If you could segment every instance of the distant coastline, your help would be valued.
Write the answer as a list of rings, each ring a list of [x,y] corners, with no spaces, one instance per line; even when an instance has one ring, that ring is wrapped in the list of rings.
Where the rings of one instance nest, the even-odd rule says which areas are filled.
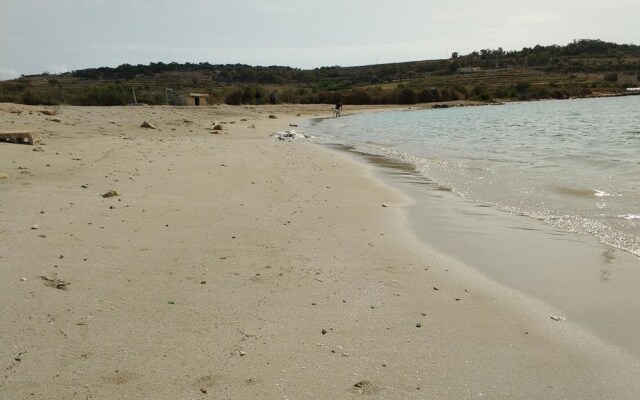
[[[110,106],[143,103],[151,105],[204,105],[208,104],[263,105],[276,92],[276,104],[334,104],[339,101],[346,105],[411,105],[463,101],[496,102],[629,95],[627,88],[638,88],[638,71],[640,63],[640,46],[605,42],[598,40],[578,40],[563,46],[536,46],[518,51],[491,50],[485,49],[465,55],[454,54],[448,59],[417,61],[349,67],[334,66],[305,70],[283,66],[253,66],[240,64],[180,63],[151,63],[147,65],[123,64],[115,68],[105,67],[84,69],[60,74],[43,73],[0,82],[0,101],[34,105],[81,105]],[[199,95],[206,100],[193,104],[193,94]]]

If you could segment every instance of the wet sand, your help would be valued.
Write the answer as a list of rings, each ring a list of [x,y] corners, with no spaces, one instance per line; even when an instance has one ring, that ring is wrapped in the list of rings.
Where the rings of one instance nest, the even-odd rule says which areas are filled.
[[[352,156],[309,143],[276,141],[269,135],[303,119],[330,114],[329,106],[226,107],[184,108],[158,107],[61,107],[56,119],[36,112],[41,108],[0,104],[0,129],[43,129],[43,146],[0,144],[0,172],[8,176],[0,181],[0,333],[0,397],[9,399],[344,398],[457,398],[636,399],[640,391],[639,358],[604,341],[569,321],[553,321],[555,310],[491,280],[419,240],[410,228],[410,197],[375,178],[373,169]],[[157,126],[155,130],[139,128],[144,119]],[[223,132],[212,132],[213,123],[225,122]],[[101,197],[111,189],[119,196]]]
[[[640,259],[634,255],[600,243],[596,238],[555,228],[537,220],[501,211],[486,205],[467,200],[420,175],[412,165],[378,156],[356,152],[363,159],[380,167],[377,176],[411,196],[415,203],[408,208],[410,224],[420,239],[490,279],[515,289],[556,308],[558,314],[570,322],[594,332],[603,340],[640,357],[640,302],[637,294],[640,281]],[[353,152],[353,148],[337,147],[344,151]]]

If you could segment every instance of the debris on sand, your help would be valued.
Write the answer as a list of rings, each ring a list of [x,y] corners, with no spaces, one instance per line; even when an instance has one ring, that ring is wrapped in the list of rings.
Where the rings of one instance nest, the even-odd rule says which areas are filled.
[[[48,110],[44,109],[46,110],[40,110],[39,112],[45,115],[50,116],[56,115],[58,113],[54,110]]]
[[[49,278],[45,276],[41,276],[41,278],[45,281],[45,285],[51,287],[61,290],[67,290],[69,285],[72,283],[55,278]]]
[[[313,139],[313,136],[305,134],[300,134],[293,130],[289,130],[285,131],[280,131],[275,133],[271,135],[279,140],[286,141],[284,140],[291,141],[309,139]]]
[[[218,124],[214,126],[213,129],[214,130],[218,131],[223,130],[223,128],[221,124]]]
[[[366,395],[371,395],[376,393],[380,390],[369,380],[364,380],[354,384],[350,391],[353,393],[361,394]]]
[[[277,116],[273,114],[270,114],[268,117],[268,118],[273,119],[277,119]]]

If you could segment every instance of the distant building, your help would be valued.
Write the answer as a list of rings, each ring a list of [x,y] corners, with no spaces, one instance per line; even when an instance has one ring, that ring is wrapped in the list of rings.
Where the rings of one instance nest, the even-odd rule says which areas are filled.
[[[479,67],[461,67],[457,69],[457,73],[463,74],[468,73],[473,73],[478,72],[482,69]]]
[[[620,85],[631,85],[636,86],[638,83],[638,77],[637,73],[633,72],[634,73],[628,72],[618,72],[617,77],[617,83]]]
[[[209,96],[208,94],[196,93],[189,93],[189,94],[186,101],[186,105],[189,106],[202,106],[207,105],[207,99]]]

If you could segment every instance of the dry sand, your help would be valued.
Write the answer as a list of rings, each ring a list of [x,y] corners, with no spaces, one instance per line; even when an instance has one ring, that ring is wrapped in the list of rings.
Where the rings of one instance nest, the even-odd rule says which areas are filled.
[[[41,115],[40,108],[0,103],[0,130],[42,129],[44,144],[35,146],[0,143],[0,205],[0,399],[327,399],[340,398],[431,399],[516,398],[539,399],[637,399],[640,395],[640,360],[603,342],[568,321],[553,321],[554,310],[490,281],[419,242],[409,228],[404,206],[411,200],[372,177],[371,167],[312,143],[275,141],[270,134],[310,116],[330,116],[330,106],[289,106],[176,108],[168,107],[60,107],[56,116]],[[211,130],[213,123],[226,122],[219,134]],[[153,130],[139,127],[145,119],[157,127]],[[111,189],[120,195],[102,198]]]

